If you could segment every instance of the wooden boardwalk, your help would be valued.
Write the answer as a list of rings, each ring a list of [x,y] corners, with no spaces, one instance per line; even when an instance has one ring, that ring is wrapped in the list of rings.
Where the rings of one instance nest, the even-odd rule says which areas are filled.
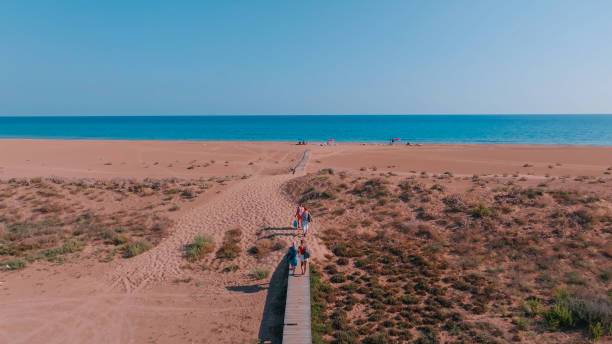
[[[294,174],[299,173],[297,174],[301,174],[304,171],[309,158],[310,152],[311,151],[307,150],[303,153],[303,155],[301,159],[298,163],[294,169]]]
[[[307,267],[305,275],[297,274],[293,276],[289,272],[287,287],[287,295],[284,322],[283,331],[283,338],[282,343],[287,344],[312,344],[310,314],[311,307],[310,298],[309,268]],[[299,264],[295,272],[300,272]]]

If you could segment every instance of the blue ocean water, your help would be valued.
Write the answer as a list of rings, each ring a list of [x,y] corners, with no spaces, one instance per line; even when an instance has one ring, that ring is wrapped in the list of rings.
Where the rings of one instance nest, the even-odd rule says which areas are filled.
[[[299,139],[310,141],[323,141],[332,138],[339,142],[384,142],[392,138],[400,138],[404,141],[430,143],[462,143],[612,145],[612,115],[341,115],[310,115],[305,116],[88,116],[0,117],[0,137],[5,138],[90,139],[153,140],[266,141],[295,141]]]

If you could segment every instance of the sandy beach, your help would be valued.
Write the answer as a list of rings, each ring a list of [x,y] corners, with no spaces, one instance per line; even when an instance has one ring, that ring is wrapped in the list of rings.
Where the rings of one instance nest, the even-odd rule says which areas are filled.
[[[411,171],[439,173],[450,171],[456,174],[510,174],[514,173],[544,176],[582,175],[599,176],[612,164],[612,146],[552,146],[522,145],[428,144],[415,146],[362,143],[341,143],[331,146],[314,143],[304,146],[279,142],[210,142],[142,141],[46,140],[4,139],[0,143],[0,178],[52,176],[87,178],[103,178],[190,177],[252,174],[265,175],[283,174],[296,164],[305,150],[310,150],[312,154],[306,172],[312,172],[324,167],[352,170],[375,167],[381,170],[407,173]]]
[[[260,339],[274,339],[271,328],[277,320],[263,311],[275,298],[267,292],[280,293],[279,288],[268,288],[270,277],[257,281],[251,276],[254,268],[265,267],[271,271],[277,270],[288,243],[298,237],[289,229],[296,203],[283,192],[283,185],[294,178],[326,168],[350,173],[374,176],[384,174],[400,177],[448,173],[456,178],[477,176],[524,181],[525,185],[535,185],[552,178],[602,180],[587,186],[595,192],[609,193],[612,162],[612,147],[584,146],[468,145],[426,144],[419,146],[349,143],[331,145],[310,144],[305,146],[282,142],[189,142],[1,139],[0,144],[0,180],[32,178],[58,178],[64,183],[76,180],[102,181],[153,180],[172,178],[207,181],[223,177],[223,182],[211,181],[197,197],[169,201],[164,194],[116,200],[99,189],[100,202],[89,194],[71,193],[66,185],[58,204],[81,204],[105,214],[123,207],[134,211],[150,207],[152,212],[164,213],[172,224],[149,251],[128,259],[116,257],[109,261],[101,261],[97,245],[88,245],[62,263],[36,260],[20,270],[0,272],[0,343],[253,343]],[[189,263],[185,258],[185,246],[198,234],[210,235],[219,244],[227,231],[234,228],[242,228],[242,238],[239,244],[242,254],[230,263],[207,258],[201,263]],[[247,254],[255,242],[269,237],[282,242],[283,248],[262,258]],[[322,260],[330,252],[316,232],[334,224],[318,221],[313,227],[314,236],[309,239],[315,260]],[[0,197],[0,212],[8,219],[7,209],[19,208],[24,201],[16,198],[29,192],[25,189],[12,196]],[[297,165],[306,150],[311,151],[305,170],[292,175],[291,169]],[[19,221],[41,215],[24,209]],[[464,187],[459,180],[449,189]],[[166,211],[176,201],[176,211]]]

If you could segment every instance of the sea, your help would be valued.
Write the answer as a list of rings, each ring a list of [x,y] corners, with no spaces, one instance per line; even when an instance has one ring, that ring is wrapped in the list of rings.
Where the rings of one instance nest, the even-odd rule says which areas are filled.
[[[0,138],[63,139],[153,140],[226,141],[290,141],[325,142],[331,139],[337,142],[387,142],[391,139],[398,139],[404,143],[530,144],[579,145],[612,145],[612,115],[537,115],[284,115],[195,116],[0,116]]]

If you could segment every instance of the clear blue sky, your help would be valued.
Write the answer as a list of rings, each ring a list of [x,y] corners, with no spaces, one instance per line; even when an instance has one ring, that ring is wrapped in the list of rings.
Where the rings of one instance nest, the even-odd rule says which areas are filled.
[[[4,0],[0,2],[0,115],[36,114],[328,114],[499,113],[612,113],[612,1],[515,0],[413,1],[181,1],[68,1]]]

